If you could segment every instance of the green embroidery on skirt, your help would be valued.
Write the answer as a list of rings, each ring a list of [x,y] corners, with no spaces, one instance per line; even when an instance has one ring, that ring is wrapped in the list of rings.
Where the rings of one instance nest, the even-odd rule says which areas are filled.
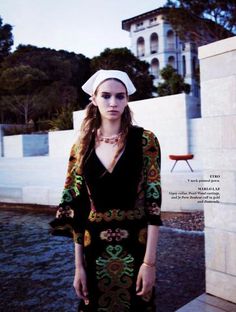
[[[98,311],[113,311],[113,307],[117,310],[118,307],[122,311],[128,311],[130,304],[130,298],[131,298],[129,290],[132,284],[132,277],[134,274],[134,259],[132,255],[123,250],[122,245],[117,245],[113,246],[109,245],[106,249],[106,253],[103,254],[103,257],[99,257],[96,261],[97,269],[97,273],[98,287],[102,294],[99,299],[99,305],[100,307]]]

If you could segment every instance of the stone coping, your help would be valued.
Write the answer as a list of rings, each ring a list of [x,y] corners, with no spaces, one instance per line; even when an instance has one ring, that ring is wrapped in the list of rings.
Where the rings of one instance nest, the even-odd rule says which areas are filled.
[[[199,47],[198,52],[198,56],[200,60],[203,59],[228,52],[235,50],[236,50],[236,36],[234,36],[232,37],[214,42],[203,46]]]

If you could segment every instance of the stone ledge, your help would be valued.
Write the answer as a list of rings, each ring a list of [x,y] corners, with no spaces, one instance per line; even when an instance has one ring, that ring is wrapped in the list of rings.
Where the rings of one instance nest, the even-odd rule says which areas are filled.
[[[211,295],[205,293],[201,295],[189,303],[180,308],[180,309],[176,310],[176,312],[202,312],[200,311],[209,312],[236,312],[236,304],[233,303]]]
[[[24,213],[24,212],[31,211],[38,213],[45,213],[53,215],[55,215],[56,211],[58,208],[58,206],[54,205],[46,205],[32,204],[20,203],[16,203],[2,202],[1,200],[0,205],[0,210],[5,210],[20,211]]]
[[[198,56],[200,60],[206,58],[214,56],[220,54],[224,53],[229,52],[236,49],[236,37],[234,36],[232,37],[214,42],[210,44],[205,45],[201,47],[199,47],[198,52]]]

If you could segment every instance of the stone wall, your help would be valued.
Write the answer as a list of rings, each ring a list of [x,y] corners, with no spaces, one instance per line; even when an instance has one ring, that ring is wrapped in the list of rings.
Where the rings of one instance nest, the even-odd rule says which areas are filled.
[[[13,130],[21,129],[21,130],[27,127],[27,126],[20,124],[0,124],[0,157],[3,157],[4,155],[4,144],[3,139],[5,135],[6,131]]]
[[[21,135],[15,135],[5,136],[3,137],[4,151],[4,157],[20,157],[35,156],[39,156],[48,155],[48,149],[49,151],[48,142],[48,135],[46,134],[23,134]]]
[[[214,175],[218,175],[221,198],[219,203],[208,204],[204,204],[205,220],[206,271],[206,292],[230,301],[236,303],[236,36],[228,39],[223,40],[201,47],[199,50],[201,77],[202,128],[202,136],[203,140],[202,144],[204,151],[202,160],[205,176]]]
[[[48,137],[49,135],[49,156],[52,157],[66,157],[68,160],[70,150],[73,143],[75,142],[76,138],[76,132],[73,130],[65,130],[63,131],[55,131],[49,132]]]

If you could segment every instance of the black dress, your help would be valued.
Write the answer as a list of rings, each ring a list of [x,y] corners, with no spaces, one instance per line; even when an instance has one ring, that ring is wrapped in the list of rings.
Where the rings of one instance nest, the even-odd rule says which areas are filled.
[[[146,247],[147,224],[161,225],[160,213],[161,199],[160,176],[160,148],[157,140],[153,133],[137,127],[131,127],[129,131],[125,149],[111,173],[106,170],[96,154],[93,142],[87,154],[83,172],[82,180],[76,180],[82,182],[76,190],[72,189],[78,195],[72,194],[73,207],[67,207],[67,212],[72,208],[73,219],[76,224],[72,222],[71,226],[76,242],[84,244],[89,296],[89,305],[85,306],[82,300],[78,311],[107,312],[155,311],[154,298],[154,291],[144,298],[136,295],[136,282],[138,271],[143,261]],[[71,203],[62,202],[62,209]],[[75,156],[72,152],[71,160],[72,164]],[[73,165],[70,164],[69,168],[73,170]],[[69,178],[73,180],[70,173]]]

